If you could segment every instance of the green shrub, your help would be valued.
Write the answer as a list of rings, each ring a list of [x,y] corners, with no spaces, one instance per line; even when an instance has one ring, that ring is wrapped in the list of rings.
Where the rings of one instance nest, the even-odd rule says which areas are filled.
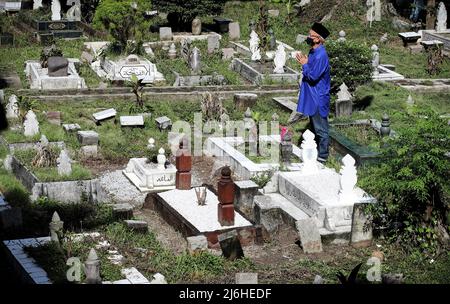
[[[148,22],[145,21],[144,16],[144,12],[150,9],[151,5],[151,1],[141,0],[134,1],[130,0],[122,0],[118,1],[114,0],[102,0],[98,6],[95,13],[93,23],[95,28],[100,29],[106,29],[114,39],[112,45],[116,47],[118,53],[126,52],[127,48],[130,52],[135,52],[142,41],[142,33],[148,31]],[[134,39],[136,40],[136,45],[129,45],[127,40]],[[132,3],[137,3],[137,6],[133,6]]]
[[[447,154],[450,149],[450,138],[446,120],[440,118],[431,111],[419,114],[428,117],[419,119],[414,127],[404,129],[398,139],[390,141],[385,153],[387,157],[380,166],[371,168],[360,181],[360,186],[378,199],[378,203],[370,206],[369,210],[372,215],[376,227],[384,227],[386,234],[404,246],[411,249],[418,248],[428,253],[434,253],[439,247],[439,230],[449,230],[445,223],[449,208],[450,180],[450,163]]]
[[[192,21],[195,17],[200,16],[217,15],[222,13],[226,0],[193,0],[189,1],[181,0],[154,0],[153,3],[157,9],[164,12],[169,13],[168,19],[172,26],[176,26],[183,25],[189,27]]]
[[[351,91],[355,90],[357,86],[370,82],[372,78],[372,54],[367,46],[346,40],[345,42],[331,41],[326,43],[326,48],[329,56],[331,69],[331,92],[333,93],[337,92],[340,85],[345,82]]]

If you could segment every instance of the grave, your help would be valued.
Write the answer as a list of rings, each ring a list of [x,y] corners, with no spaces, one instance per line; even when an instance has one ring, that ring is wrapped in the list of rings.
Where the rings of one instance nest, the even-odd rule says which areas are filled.
[[[375,119],[364,120],[359,120],[348,123],[335,123],[330,125],[329,129],[330,143],[338,153],[343,154],[341,155],[350,154],[355,159],[358,166],[367,163],[377,162],[381,160],[381,153],[373,148],[359,144],[354,141],[343,134],[343,132],[339,131],[339,128],[354,127],[360,127],[372,132],[377,136],[381,133],[382,123]],[[388,136],[394,137],[396,136],[396,132],[392,130]],[[380,141],[381,143],[381,136]]]
[[[254,214],[257,223],[263,225],[269,233],[275,233],[280,225],[286,224],[296,229],[299,221],[303,223],[310,218],[318,229],[323,241],[334,240],[338,241],[344,239],[349,242],[352,226],[353,204],[358,203],[374,203],[375,199],[356,186],[356,172],[354,165],[348,164],[348,160],[355,162],[350,156],[346,156],[345,160],[347,171],[341,170],[340,174],[333,169],[322,167],[316,172],[311,171],[285,172],[280,172],[277,179],[278,187],[278,193],[272,193],[261,196],[254,196]],[[312,249],[317,248],[314,242]]]
[[[165,151],[161,148],[159,151],[158,159],[158,163],[149,163],[147,158],[132,158],[123,172],[126,177],[142,192],[152,192],[175,189],[177,168],[171,164],[165,165],[166,159],[164,155]]]
[[[220,17],[216,17],[212,19],[214,21],[219,33],[227,33],[229,30],[229,25],[233,20],[226,18]]]
[[[126,81],[130,81],[132,75],[136,75],[138,79],[142,79],[142,83],[147,84],[160,82],[164,82],[165,80],[164,76],[157,70],[156,65],[145,58],[140,58],[135,55],[129,55],[128,57],[115,60],[103,57],[98,60],[91,63],[91,68],[96,72],[98,76],[104,79],[121,82]]]
[[[30,83],[30,89],[45,90],[53,90],[76,89],[82,89],[87,88],[84,78],[80,77],[76,69],[76,64],[80,63],[78,59],[68,58],[68,66],[67,75],[63,76],[52,76],[48,68],[42,68],[40,61],[30,60],[26,61],[26,67],[25,72],[28,79]]]
[[[218,198],[214,193],[207,189],[205,205],[198,205],[195,189],[187,190],[179,190],[177,189],[156,194],[154,204],[156,209],[168,223],[178,230],[186,237],[204,235],[207,239],[209,248],[218,248],[219,244],[219,235],[231,231],[236,230],[238,238],[243,246],[249,245],[255,243],[256,229],[251,222],[246,219],[238,212],[234,210],[234,224],[231,226],[222,226],[218,220],[218,207],[219,202]]]
[[[210,154],[221,159],[226,163],[229,164],[233,171],[240,177],[247,180],[258,174],[266,172],[269,170],[277,170],[280,168],[280,164],[271,162],[263,163],[256,163],[249,159],[243,152],[241,148],[246,143],[242,137],[208,137],[206,145],[206,151]],[[301,170],[301,165],[299,162],[302,157],[300,148],[293,144],[293,156],[297,158],[298,162],[291,163],[287,170],[296,171]],[[263,142],[277,145],[276,150],[278,152],[278,146],[280,143],[280,135],[260,135],[260,142]]]
[[[144,125],[144,117],[141,115],[137,115],[139,116],[121,116],[120,119],[120,125],[123,127],[143,127]]]
[[[292,69],[286,66],[284,68],[284,73],[273,73],[273,62],[269,62],[264,64],[238,58],[234,58],[232,61],[232,70],[240,74],[244,78],[249,81],[255,84],[259,85],[263,84],[268,81],[272,82],[290,84],[298,84],[300,79],[301,74],[299,72]]]
[[[437,32],[436,30],[422,30],[422,43],[425,47],[428,45],[424,44],[427,41],[438,41],[443,44],[442,45],[445,51],[450,52],[450,29],[448,29],[441,32]]]

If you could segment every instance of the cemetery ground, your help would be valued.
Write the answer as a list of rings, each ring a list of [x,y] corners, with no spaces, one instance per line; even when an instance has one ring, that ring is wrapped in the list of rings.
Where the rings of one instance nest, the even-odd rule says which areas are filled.
[[[154,83],[143,90],[143,108],[138,108],[130,83],[114,83],[100,78],[85,61],[76,64],[78,72],[88,86],[80,93],[75,90],[49,91],[31,90],[23,67],[27,60],[39,60],[43,46],[33,41],[32,33],[14,26],[15,46],[0,47],[0,74],[18,75],[20,86],[4,88],[5,96],[18,95],[21,118],[10,120],[10,128],[0,134],[0,193],[12,207],[22,208],[22,229],[5,229],[0,232],[0,240],[35,238],[49,235],[49,225],[56,211],[64,222],[61,246],[50,241],[36,248],[26,247],[25,252],[34,258],[54,283],[66,283],[67,258],[78,257],[84,262],[88,257],[91,248],[95,248],[100,262],[100,275],[103,281],[118,281],[123,279],[122,269],[133,266],[149,280],[157,273],[163,274],[167,283],[235,283],[235,273],[258,273],[258,283],[311,284],[319,274],[326,283],[339,284],[336,274],[341,271],[347,276],[357,264],[363,263],[357,278],[363,283],[369,283],[365,277],[371,267],[367,262],[374,255],[382,261],[382,274],[402,274],[404,283],[423,284],[450,284],[450,253],[447,243],[436,251],[408,246],[403,239],[385,235],[380,231],[374,231],[376,236],[369,247],[356,248],[347,244],[329,244],[323,239],[323,252],[305,253],[297,232],[285,223],[274,233],[264,236],[264,242],[243,247],[245,257],[232,261],[225,258],[220,250],[189,251],[185,236],[170,224],[148,202],[134,207],[132,219],[145,221],[148,229],[132,229],[114,212],[114,201],[92,202],[90,197],[82,197],[79,203],[64,203],[41,197],[32,202],[27,187],[9,171],[3,161],[10,153],[6,145],[38,142],[44,134],[50,143],[63,143],[72,160],[72,173],[60,176],[56,164],[43,168],[34,165],[36,148],[15,149],[13,156],[42,182],[79,181],[87,182],[110,172],[121,173],[132,158],[147,158],[156,163],[159,148],[163,147],[170,162],[175,165],[175,153],[168,144],[168,131],[159,129],[155,121],[157,117],[168,116],[172,122],[187,121],[193,129],[194,113],[202,113],[202,93],[207,91],[220,97],[224,108],[231,121],[243,120],[245,110],[236,106],[232,88],[259,94],[256,103],[251,106],[252,113],[258,113],[260,121],[271,121],[275,112],[281,126],[287,126],[291,113],[272,98],[282,96],[296,97],[296,85],[277,84],[267,79],[258,87],[230,68],[231,59],[223,60],[220,50],[208,55],[206,41],[194,41],[191,46],[199,48],[203,67],[200,75],[223,74],[226,84],[200,88],[170,88],[177,78],[175,72],[183,76],[189,76],[192,70],[182,57],[169,59],[165,47],[152,46],[154,57],[147,54],[140,56],[156,64],[157,70],[165,76],[165,83]],[[409,79],[423,79],[425,85],[433,88],[435,79],[450,79],[450,59],[445,58],[438,73],[429,76],[426,52],[411,54],[402,44],[390,17],[368,27],[365,20],[366,8],[361,1],[316,0],[302,13],[286,24],[288,17],[285,4],[268,3],[268,8],[279,10],[280,15],[269,20],[278,40],[304,52],[309,51],[306,43],[296,44],[297,33],[306,34],[312,22],[330,13],[326,26],[333,29],[331,40],[337,40],[339,30],[345,30],[347,39],[369,49],[372,44],[378,44],[382,64],[395,65],[395,71]],[[346,117],[335,117],[336,93],[332,93],[331,124],[343,124],[365,119],[381,120],[386,113],[390,117],[390,129],[400,134],[413,130],[427,118],[414,112],[429,109],[444,120],[448,120],[450,111],[450,90],[409,90],[396,83],[374,81],[358,86],[353,92],[353,113]],[[221,173],[214,157],[205,155],[192,158],[192,186],[206,185],[216,190]],[[234,2],[226,2],[222,16],[239,21],[242,40],[250,36],[249,22],[255,19],[259,6],[258,1]],[[386,142],[371,128],[353,126],[340,129],[351,140],[377,151],[383,151]],[[65,131],[60,124],[78,124],[81,129],[98,132],[98,153],[94,156],[83,155],[82,146],[76,132]],[[76,40],[55,40],[66,58],[83,58],[84,43],[106,39],[84,37]],[[36,114],[40,133],[30,137],[23,134],[22,117],[30,108]],[[20,281],[0,252],[0,282]],[[373,164],[358,165],[358,186],[364,190],[373,173]],[[301,146],[303,132],[310,127],[307,119],[290,126],[294,145]],[[143,127],[121,127],[119,116],[144,114]],[[343,155],[332,145],[330,157],[325,165],[341,172]],[[113,118],[96,122],[92,114],[112,108],[118,113]],[[142,34],[144,41],[159,41],[159,34],[148,31]],[[449,205],[450,183],[443,182],[443,202]],[[51,123],[47,116],[48,112],[60,112],[61,123]],[[222,34],[219,47],[232,47],[228,34]],[[131,188],[116,184],[112,174],[109,181],[124,195]],[[287,58],[286,66],[299,72],[300,68],[293,58]],[[57,144],[48,148],[52,155],[59,155],[63,149]],[[150,152],[146,148],[149,138],[153,138],[157,149]],[[422,227],[417,227],[420,233],[432,239],[436,236]],[[206,28],[213,23],[213,17],[203,17],[202,21]],[[29,18],[34,12],[24,12],[18,18]],[[155,16],[154,23],[164,25],[166,21]],[[235,54],[234,58],[247,59],[247,55]],[[380,42],[380,36],[388,34],[386,42]],[[247,157],[254,162],[262,161],[259,157]],[[410,95],[415,105],[406,103]],[[273,93],[284,90],[291,93]]]
[[[108,216],[107,208],[102,211],[99,225],[94,231],[101,231],[125,258],[125,263],[135,267],[145,275],[150,276],[157,272],[164,273],[168,282],[233,283],[235,272],[258,272],[260,283],[310,283],[318,273],[324,278],[326,283],[337,283],[336,271],[348,272],[359,263],[367,260],[375,250],[384,252],[383,271],[404,274],[406,283],[448,283],[450,256],[446,251],[432,258],[406,253],[400,247],[378,239],[372,247],[361,249],[337,245],[327,245],[322,253],[308,255],[301,252],[291,234],[281,232],[272,241],[260,246],[244,247],[246,259],[232,263],[214,253],[188,254],[182,236],[160,218],[155,211],[144,209],[134,214],[136,218],[147,220],[151,232],[144,234],[133,232],[120,223],[115,223]],[[112,106],[121,114],[127,114],[133,100],[109,102],[99,100],[91,102],[63,102],[37,103],[35,108],[42,131],[50,141],[64,141],[71,151],[78,152],[79,144],[75,135],[63,131],[61,127],[48,123],[43,111],[60,111],[63,115],[63,121],[77,123],[84,129],[91,129],[99,133],[100,139],[99,158],[86,160],[80,159],[80,164],[87,172],[86,179],[106,171],[123,167],[130,157],[145,156],[145,152],[138,147],[145,146],[149,137],[155,138],[157,142],[167,142],[167,132],[160,132],[152,118],[165,114],[175,120],[192,120],[193,112],[200,111],[200,102],[188,101],[150,101],[145,104],[151,109],[152,117],[146,120],[144,128],[125,129],[113,120],[104,121],[99,127],[91,118],[93,113]],[[410,92],[393,85],[376,83],[360,87],[356,94],[362,105],[352,118],[364,118],[379,117],[386,112],[392,116],[392,128],[400,131],[416,124],[405,112],[404,102]],[[46,224],[51,216],[50,212],[57,204],[43,200],[35,206],[26,204],[23,220],[29,223],[26,235],[34,234],[39,237],[47,228]],[[22,205],[29,200],[25,188],[9,173],[1,168],[1,190],[9,203]],[[449,113],[448,93],[415,93],[414,98],[418,107],[428,105],[441,114]],[[281,125],[285,124],[289,116],[271,97],[260,98],[252,110],[260,112],[263,118],[269,120],[273,113],[279,113]],[[78,208],[58,207],[59,215],[63,214],[65,221],[73,221],[74,230],[86,232],[89,225],[96,227],[96,223],[88,224],[95,219],[84,221],[83,228],[76,222],[86,205],[81,204]],[[113,280],[121,276],[117,266],[109,263],[103,252],[101,256],[102,264],[101,273],[105,280]],[[193,171],[199,171],[200,179],[208,180],[213,162],[203,160],[194,161]],[[16,131],[8,130],[1,135],[10,143],[26,141],[35,142],[40,138],[26,138]],[[232,119],[240,119],[244,113],[235,110],[233,100],[227,99],[224,103]],[[61,280],[61,271],[65,264],[52,265],[56,272],[51,274],[56,281]],[[339,170],[340,164],[337,153],[326,164]],[[85,242],[79,249],[85,256],[92,242]],[[307,122],[296,124],[296,133],[304,130]],[[58,178],[54,168],[44,176]],[[0,159],[6,157],[6,149],[2,147]],[[361,275],[370,267],[363,263]],[[364,166],[358,174],[364,178]],[[301,139],[296,136],[293,142],[297,142]],[[59,257],[56,262],[63,263]],[[44,247],[47,251],[50,245]]]

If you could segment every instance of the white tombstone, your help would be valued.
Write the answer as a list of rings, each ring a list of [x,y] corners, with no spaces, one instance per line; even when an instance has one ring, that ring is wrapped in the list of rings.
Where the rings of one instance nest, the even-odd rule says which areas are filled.
[[[338,41],[342,42],[346,41],[346,32],[342,30],[339,32],[339,36]]]
[[[165,150],[162,148],[161,147],[158,151],[157,161],[158,165],[157,168],[161,170],[164,170],[165,168],[165,163],[166,161]]]
[[[380,64],[380,56],[378,50],[379,50],[377,45],[373,44],[371,48],[372,52],[372,65],[374,73],[374,75],[378,75],[379,74],[378,67]]]
[[[29,110],[26,115],[25,117],[24,128],[24,135],[28,137],[34,136],[35,135],[39,133],[39,123],[35,114],[32,110]]]
[[[154,149],[155,145],[155,142],[154,138],[149,138],[147,147],[149,150]]]
[[[356,202],[358,198],[355,192],[355,188],[357,183],[357,173],[355,163],[355,159],[348,154],[342,159],[343,166],[340,171],[340,184],[339,199],[340,203],[351,203]]]
[[[444,3],[440,1],[437,13],[437,17],[436,30],[438,32],[443,32],[447,30],[447,11]]]
[[[51,20],[54,21],[60,21],[61,19],[61,5],[59,1],[60,0],[52,0],[51,9],[52,15]]]
[[[171,59],[175,59],[177,55],[177,52],[176,47],[174,43],[173,42],[170,46],[168,53],[168,57]]]
[[[68,10],[66,14],[67,20],[70,21],[81,21],[81,8],[79,4],[78,4],[74,1],[75,2],[73,6],[70,8]]]
[[[41,147],[45,147],[48,146],[49,142],[47,138],[44,134],[42,134],[40,139],[39,143]]]
[[[348,89],[348,88],[344,82],[339,88],[339,91],[337,95],[338,99],[338,100],[342,101],[347,100],[351,100],[352,98],[352,96]]]
[[[257,33],[253,30],[250,35],[249,46],[251,53],[252,53],[251,58],[252,61],[257,61],[261,59],[261,55],[259,47],[259,44],[260,40]]]
[[[6,106],[6,118],[9,119],[17,119],[19,116],[19,110],[17,96],[15,95],[11,95],[8,103]]]
[[[409,95],[407,100],[406,102],[407,106],[411,107],[412,106],[414,105],[414,101],[411,95]]]
[[[275,66],[274,71],[274,73],[279,74],[285,73],[284,72],[284,67],[286,63],[286,54],[285,49],[283,44],[279,44],[277,50],[275,54],[274,61]]]
[[[301,145],[302,151],[302,159],[303,163],[302,172],[304,174],[313,174],[318,172],[318,165],[317,158],[318,156],[317,145],[314,139],[315,135],[309,130],[306,130],[303,134],[304,139]]]
[[[71,160],[66,150],[62,150],[60,153],[59,157],[57,158],[57,162],[58,174],[61,176],[69,175],[72,173]]]
[[[36,10],[42,7],[43,7],[42,0],[34,0],[33,3],[33,10]]]
[[[368,6],[367,15],[367,20],[371,27],[372,22],[375,21],[381,21],[381,1],[379,0],[367,0],[366,2],[367,8]]]

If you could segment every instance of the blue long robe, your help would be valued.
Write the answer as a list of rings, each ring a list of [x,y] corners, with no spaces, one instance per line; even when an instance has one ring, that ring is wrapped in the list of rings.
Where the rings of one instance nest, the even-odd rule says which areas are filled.
[[[330,101],[330,85],[331,81],[329,59],[325,47],[322,45],[317,48],[310,51],[307,64],[303,65],[303,78],[300,90],[300,94],[298,102],[297,111],[307,116],[314,116],[319,110],[320,116],[325,117],[329,115]]]

